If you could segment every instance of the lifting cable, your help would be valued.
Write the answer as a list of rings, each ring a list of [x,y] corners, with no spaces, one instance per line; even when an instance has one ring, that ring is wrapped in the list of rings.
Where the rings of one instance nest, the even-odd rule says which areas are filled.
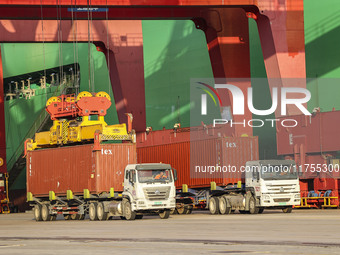
[[[78,95],[80,88],[80,70],[79,59],[79,55],[78,38],[78,27],[77,16],[77,12],[75,13],[76,27],[76,68],[77,82],[76,87],[77,85],[76,91]],[[75,8],[77,8],[77,0],[75,0]]]
[[[90,60],[91,60],[90,53],[90,13],[89,4],[89,0],[87,0],[87,6],[88,22],[88,76],[89,88],[89,92],[91,92],[91,79],[90,74],[91,72],[90,63],[91,65]]]
[[[92,51],[91,52],[91,56],[90,54],[91,58],[91,82],[92,88],[91,86],[92,92],[95,92],[94,75],[94,61]],[[91,31],[91,45],[93,45],[93,19],[92,15],[93,13],[92,4],[92,0],[90,0],[90,17],[91,27],[90,25]]]
[[[58,40],[59,60],[59,87],[62,82],[63,80],[63,72],[62,47],[62,35],[61,18],[61,5],[60,0],[57,0],[57,20],[58,26],[57,30]]]
[[[109,8],[108,10],[108,5],[107,0],[106,1],[106,23],[107,39],[107,46],[106,44],[107,50],[107,58],[108,74],[108,94],[110,94],[111,85],[110,78],[111,80],[110,73],[110,46],[109,33],[109,29],[108,14]]]
[[[76,8],[76,0],[74,6],[73,5],[73,0],[71,0],[71,4],[72,8],[71,7],[72,22],[71,27],[72,25],[73,33],[73,44],[74,70],[73,72],[74,76],[73,85],[75,89],[75,93],[76,95],[79,93],[79,89],[78,78],[79,80],[78,71],[79,73],[78,66],[78,52],[77,33],[77,18],[76,13],[78,12],[73,13],[73,8]]]
[[[44,29],[44,25],[43,10],[43,6],[42,1],[44,0],[40,0],[41,14],[41,23],[42,33],[43,49],[43,60],[44,74],[44,78],[43,82],[45,87],[45,98],[47,102],[47,88],[46,83],[47,79],[46,74],[46,68],[45,51],[45,44]]]

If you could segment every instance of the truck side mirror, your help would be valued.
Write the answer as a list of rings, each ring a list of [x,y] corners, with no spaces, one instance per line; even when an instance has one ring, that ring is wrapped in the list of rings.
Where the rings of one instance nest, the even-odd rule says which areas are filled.
[[[177,170],[173,168],[171,169],[173,169],[174,181],[177,181]]]

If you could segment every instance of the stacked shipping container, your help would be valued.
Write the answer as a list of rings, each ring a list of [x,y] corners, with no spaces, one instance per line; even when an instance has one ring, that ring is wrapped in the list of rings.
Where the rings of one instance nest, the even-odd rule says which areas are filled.
[[[137,144],[137,159],[138,163],[145,163],[160,162],[169,164],[178,171],[178,179],[176,183],[176,188],[181,188],[183,184],[187,184],[189,188],[195,188],[210,187],[210,183],[214,181],[217,185],[222,186],[229,184],[234,184],[243,179],[244,175],[240,172],[247,161],[258,160],[259,156],[258,151],[258,137],[226,137],[224,138],[216,138],[200,140],[175,142],[165,144],[151,145],[140,140]],[[151,140],[153,134],[149,134]],[[155,135],[159,138],[159,133]],[[155,131],[155,133],[164,131]]]

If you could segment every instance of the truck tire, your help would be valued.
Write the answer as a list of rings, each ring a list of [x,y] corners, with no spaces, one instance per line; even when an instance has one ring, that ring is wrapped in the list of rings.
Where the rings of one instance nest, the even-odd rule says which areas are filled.
[[[70,216],[71,220],[79,220],[81,216],[80,214],[71,214]]]
[[[161,219],[168,219],[170,215],[170,210],[165,210],[161,212],[160,211],[159,215]]]
[[[89,206],[89,216],[91,221],[95,221],[98,220],[97,209],[97,202],[91,202]]]
[[[64,214],[63,217],[64,215],[64,220],[71,220],[71,215],[69,214]]]
[[[188,210],[188,208],[184,205],[185,206],[176,209],[178,214],[187,214]]]
[[[289,207],[282,209],[283,213],[291,213],[292,211],[292,207]]]
[[[107,220],[108,213],[106,212],[105,211],[104,203],[103,202],[99,202],[101,203],[98,203],[97,208],[97,215],[99,220],[102,221]]]
[[[231,206],[230,208],[229,203],[226,198],[227,197],[221,196],[219,199],[219,210],[220,214],[224,215],[225,214],[230,214],[231,212]]]
[[[43,221],[49,221],[51,220],[51,216],[49,212],[49,205],[47,204],[43,204],[41,207],[41,217]]]
[[[126,200],[124,203],[123,209],[124,211],[124,216],[126,219],[127,220],[135,220],[136,216],[136,212],[132,211],[130,201]]]
[[[219,198],[217,197],[210,197],[209,202],[209,210],[211,214],[216,215],[214,214],[219,214]]]
[[[258,214],[259,210],[259,209],[256,205],[256,201],[254,197],[252,195],[249,200],[249,213],[252,214]]]
[[[33,211],[34,213],[34,217],[36,221],[42,221],[41,212],[41,205],[39,204],[35,204]]]

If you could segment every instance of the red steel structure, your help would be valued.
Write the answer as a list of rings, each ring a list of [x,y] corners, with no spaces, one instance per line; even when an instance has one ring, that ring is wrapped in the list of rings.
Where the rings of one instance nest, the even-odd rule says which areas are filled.
[[[0,0],[0,42],[73,42],[75,37],[80,42],[94,41],[98,49],[106,53],[107,61],[110,65],[110,78],[120,122],[126,122],[126,111],[134,114],[134,130],[145,131],[145,103],[142,29],[140,20],[147,19],[178,19],[193,20],[198,28],[205,32],[214,78],[246,78],[246,81],[237,84],[244,92],[250,85],[250,65],[248,19],[253,18],[257,22],[265,63],[268,78],[305,78],[305,56],[303,0],[169,0],[56,0],[33,0],[29,1],[19,0]],[[2,62],[0,53],[0,157],[6,162],[5,128],[4,121]],[[252,135],[252,129],[248,127],[238,127],[233,131],[236,136],[243,134]],[[286,86],[283,80],[278,82],[269,82],[270,88]],[[224,93],[223,102],[229,106],[232,102],[231,95]],[[74,21],[73,8],[86,8],[77,13]],[[247,110],[242,118],[252,119],[251,113]],[[304,87],[307,85],[302,81],[294,86]],[[0,167],[0,172],[6,172],[6,164]],[[91,9],[91,22],[88,20],[90,16],[89,11],[91,7],[100,9]],[[288,109],[289,114],[295,114],[294,109]],[[109,10],[101,12],[100,7]],[[240,116],[234,116],[236,122]]]

